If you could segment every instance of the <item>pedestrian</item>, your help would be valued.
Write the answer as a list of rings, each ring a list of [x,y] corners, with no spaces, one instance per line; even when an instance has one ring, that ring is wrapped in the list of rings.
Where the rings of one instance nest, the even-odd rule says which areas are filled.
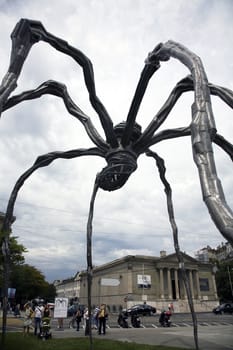
[[[172,314],[174,313],[174,306],[172,302],[168,305],[168,310],[169,308]]]
[[[107,305],[103,304],[100,306],[100,310],[98,315],[99,327],[98,331],[99,335],[101,334],[105,334],[106,332],[106,320],[108,316],[106,306]]]
[[[93,318],[94,328],[98,330],[99,322],[98,317],[100,309],[99,306],[97,306],[94,311],[93,316]]]
[[[16,317],[20,317],[21,316],[20,311],[20,304],[17,304],[14,309],[14,316]]]
[[[29,302],[24,305],[24,311],[25,311],[24,315],[23,332],[24,335],[29,334],[30,330],[30,328],[32,325],[32,321],[33,311]]]
[[[41,322],[43,315],[44,309],[43,305],[40,305],[36,304],[34,310],[34,333],[35,337],[37,334],[37,330],[38,330],[40,335],[41,332]]]
[[[168,308],[168,309],[165,313],[165,323],[167,327],[170,327],[171,323],[171,320],[170,319],[172,314],[170,308]]]
[[[87,307],[84,312],[84,318],[85,332],[85,336],[89,335],[90,331],[89,318],[89,312]]]
[[[58,319],[58,329],[63,330],[64,329],[63,318],[61,317],[59,318]]]
[[[75,328],[76,318],[76,313],[78,312],[74,312],[71,319],[69,323],[69,328],[72,328],[70,329]]]
[[[48,318],[46,317],[50,318],[51,314],[50,316],[50,309],[47,303],[44,307],[43,317],[44,317]]]
[[[79,331],[80,327],[80,325],[82,317],[82,313],[79,307],[78,309],[75,316],[76,322],[76,326],[77,324],[76,330]]]

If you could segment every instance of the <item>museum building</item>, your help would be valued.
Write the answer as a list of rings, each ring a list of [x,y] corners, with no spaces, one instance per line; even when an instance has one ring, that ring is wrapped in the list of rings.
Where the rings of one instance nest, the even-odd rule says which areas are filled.
[[[102,303],[106,303],[112,312],[138,304],[147,303],[156,307],[158,311],[167,308],[168,304],[172,302],[174,306],[175,312],[185,312],[189,311],[187,296],[183,281],[181,277],[181,271],[176,254],[166,255],[166,251],[162,251],[159,257],[135,255],[130,255],[96,267],[93,269],[92,292],[92,303],[93,307]],[[213,307],[218,303],[218,299],[216,287],[214,269],[212,264],[201,262],[182,252],[186,273],[190,284],[195,310],[199,312],[204,311],[212,311]],[[86,272],[82,272],[76,277],[79,283],[79,303],[87,306],[87,276]]]

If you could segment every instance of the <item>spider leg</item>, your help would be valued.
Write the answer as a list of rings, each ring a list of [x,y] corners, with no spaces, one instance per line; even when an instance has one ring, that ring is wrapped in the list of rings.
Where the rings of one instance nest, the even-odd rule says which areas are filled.
[[[233,145],[228,141],[221,135],[220,134],[216,134],[215,138],[214,138],[213,142],[222,148],[230,157],[233,162]]]
[[[27,171],[23,173],[17,181],[11,193],[8,203],[7,208],[2,227],[0,231],[0,235],[2,248],[3,258],[3,322],[3,335],[6,331],[7,311],[8,290],[9,280],[10,253],[9,240],[9,235],[11,231],[10,227],[12,220],[14,207],[18,193],[20,189],[29,176],[39,168],[49,165],[53,160],[60,158],[68,159],[77,157],[85,155],[96,155],[104,157],[104,154],[97,148],[93,148],[89,149],[77,149],[64,152],[52,152],[38,157],[34,164]]]
[[[160,65],[159,60],[155,61],[151,64],[147,64],[147,61],[139,79],[139,80],[134,96],[129,110],[126,122],[126,126],[124,132],[122,136],[121,142],[124,147],[128,145],[131,139],[136,118],[141,102],[148,84],[150,79],[155,72],[160,68]],[[157,47],[157,49],[160,49],[161,45],[160,43]]]
[[[149,144],[149,139],[152,138],[154,133],[161,125],[164,122],[181,95],[185,92],[194,90],[193,80],[191,74],[183,79],[179,82],[177,84],[173,89],[170,94],[168,98],[162,107],[152,120],[151,122],[143,132],[139,139],[135,142],[134,147],[134,151],[142,153],[141,148],[146,149]],[[229,89],[209,83],[208,82],[208,86],[210,90],[210,93],[219,97],[233,109],[233,92]]]
[[[228,205],[227,205],[221,183],[217,176],[212,146],[212,142],[216,134],[216,130],[210,97],[210,92],[206,75],[200,58],[183,46],[172,41],[169,41],[161,46],[160,50],[155,50],[148,59],[152,63],[159,60],[166,60],[170,57],[176,58],[189,68],[193,78],[194,88],[194,95],[195,99],[192,108],[192,115],[191,132],[193,155],[194,160],[198,169],[202,191],[203,199],[216,226],[224,237],[233,244],[233,213]]]
[[[105,150],[109,149],[108,145],[102,138],[95,128],[90,119],[73,101],[70,96],[65,85],[55,81],[50,80],[41,84],[40,86],[33,90],[25,91],[18,95],[13,96],[7,100],[2,109],[4,111],[14,106],[23,101],[38,98],[45,94],[49,94],[57,96],[62,98],[65,105],[69,113],[79,120],[84,126],[87,133],[90,138],[100,149]]]
[[[144,149],[148,148],[144,145],[147,145],[152,137],[154,133],[161,125],[166,119],[169,114],[177,101],[182,94],[183,92],[193,90],[193,82],[191,76],[187,76],[179,82],[176,85],[171,92],[168,98],[162,107],[152,120],[151,122],[144,131],[138,140],[134,143],[134,148],[137,153],[140,149],[140,154],[142,148]]]
[[[104,158],[104,153],[97,148],[91,148],[89,149],[76,149],[63,152],[52,152],[39,156],[31,167],[24,172],[18,179],[11,193],[8,203],[6,213],[4,218],[3,225],[1,231],[6,233],[10,232],[10,226],[12,221],[14,208],[18,193],[21,188],[26,180],[39,168],[47,166],[52,163],[56,159],[72,159],[77,157],[90,155],[99,156]]]
[[[154,135],[149,142],[143,146],[145,147],[140,150],[140,153],[144,153],[147,148],[160,142],[169,139],[177,138],[191,135],[191,129],[189,125],[188,127],[184,127],[164,130]],[[228,154],[232,161],[233,161],[233,145],[228,141],[221,135],[217,133],[212,141],[220,147]]]
[[[227,104],[232,108],[233,108],[233,91],[224,87],[215,85],[210,83],[208,84],[211,94],[218,96],[220,98]]]
[[[33,44],[41,40],[42,40],[48,43],[57,50],[73,58],[83,69],[84,79],[89,94],[90,102],[98,115],[108,141],[112,147],[117,146],[118,144],[113,128],[113,123],[104,106],[96,94],[93,68],[90,59],[79,50],[73,47],[63,40],[46,31],[41,22],[25,19],[21,19],[17,24],[11,35],[12,41],[12,49],[9,69],[3,80],[2,84],[0,87],[0,108],[11,93],[16,87],[17,80],[22,69],[25,60]]]
[[[21,20],[16,26],[14,30],[11,35],[12,43],[10,62],[8,70],[1,83],[0,88],[0,114],[3,105],[11,93],[17,86],[17,81],[19,76],[25,60],[31,48],[34,43],[38,42],[39,38],[35,33],[34,35],[29,24],[26,20]],[[36,21],[32,21],[34,26],[38,25],[41,23]]]
[[[98,178],[98,174],[97,174],[90,203],[89,213],[88,217],[87,228],[87,258],[87,274],[88,294],[88,311],[89,315],[91,315],[92,307],[91,297],[92,283],[92,272],[93,268],[92,257],[92,226],[94,211],[94,204],[98,189],[99,189]],[[91,319],[91,317],[89,317],[89,318],[89,333],[90,343],[92,343]]]
[[[197,323],[197,319],[196,314],[194,308],[191,290],[190,283],[187,277],[184,262],[183,256],[180,250],[178,238],[178,229],[175,220],[173,205],[172,196],[172,190],[170,185],[165,176],[166,170],[165,164],[163,159],[156,153],[148,149],[146,152],[146,155],[155,159],[159,172],[160,178],[164,186],[164,190],[166,195],[167,201],[167,207],[169,218],[171,224],[173,235],[174,247],[181,271],[188,299],[190,310],[192,314],[193,321],[196,346],[196,349],[198,349],[198,340]]]

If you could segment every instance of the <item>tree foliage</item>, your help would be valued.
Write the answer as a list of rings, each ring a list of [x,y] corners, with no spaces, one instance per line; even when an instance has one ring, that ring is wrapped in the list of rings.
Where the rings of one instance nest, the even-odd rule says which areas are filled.
[[[9,242],[10,246],[10,251],[11,255],[10,256],[10,260],[12,265],[19,265],[24,263],[25,261],[23,254],[27,252],[27,250],[23,245],[18,243],[17,238],[19,237],[15,236],[10,236]]]
[[[25,260],[24,256],[23,254],[28,251],[27,250],[23,245],[18,243],[17,238],[19,237],[15,236],[10,236],[9,238],[10,258],[9,264],[10,264],[9,268],[11,272],[13,268],[18,265],[24,264]],[[1,260],[0,269],[1,272],[0,277],[0,288],[2,288],[3,282],[3,265],[4,267],[3,258],[3,254],[1,249],[0,251],[0,262]]]
[[[10,257],[10,265],[16,265],[23,264],[25,260],[23,254],[27,252],[27,250],[23,245],[18,243],[17,238],[19,237],[15,236],[10,236],[9,239]],[[1,267],[3,264],[3,258],[2,249],[0,252]]]
[[[11,284],[12,288],[16,288],[16,299],[22,303],[28,300],[31,300],[39,296],[47,300],[54,299],[56,292],[55,287],[47,282],[43,274],[36,268],[27,264],[21,265],[15,265],[12,271],[11,276]]]
[[[218,294],[220,301],[221,302],[228,301],[232,301],[233,303],[233,296],[232,291],[233,285],[233,261],[226,261],[222,262],[218,262],[217,267],[218,269],[216,273],[216,285]]]
[[[16,303],[24,303],[25,301],[33,299],[40,296],[48,300],[53,300],[56,294],[56,290],[54,286],[50,284],[45,280],[45,276],[36,268],[25,263],[25,259],[23,254],[27,252],[27,249],[23,245],[18,243],[16,236],[9,236],[10,256],[10,268],[9,283],[9,287],[16,289]],[[1,250],[0,252],[1,268],[0,285],[0,289],[2,289],[3,283],[3,255]]]

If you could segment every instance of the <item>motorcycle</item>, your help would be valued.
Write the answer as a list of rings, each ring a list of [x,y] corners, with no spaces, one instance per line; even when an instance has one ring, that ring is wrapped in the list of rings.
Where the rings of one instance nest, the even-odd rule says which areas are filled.
[[[120,313],[118,317],[118,323],[120,327],[125,328],[129,328],[128,321],[128,316],[127,312],[124,312],[124,311]]]
[[[141,322],[141,321],[138,315],[136,314],[134,315],[132,315],[131,318],[131,323],[134,328],[140,328]]]
[[[170,321],[171,313],[169,311],[165,312],[167,311],[163,311],[160,316],[159,320],[159,324],[160,322],[161,327],[170,327],[171,325],[171,319]]]

